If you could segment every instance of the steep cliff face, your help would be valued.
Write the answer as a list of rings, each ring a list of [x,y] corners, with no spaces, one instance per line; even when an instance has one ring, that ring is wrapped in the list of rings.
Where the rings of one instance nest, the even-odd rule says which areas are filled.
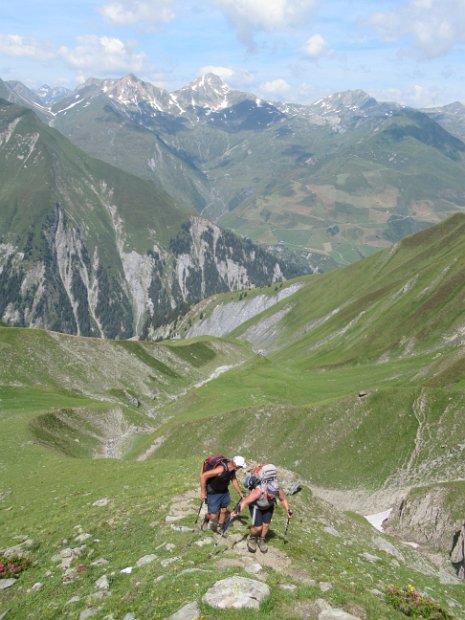
[[[108,338],[157,337],[167,335],[167,325],[190,305],[213,293],[266,285],[297,274],[296,270],[261,248],[199,217],[191,215],[157,186],[86,155],[55,130],[43,125],[32,112],[0,100],[0,319],[11,325],[41,327],[67,333]]]
[[[10,325],[41,327],[67,333],[110,338],[155,337],[168,335],[163,328],[190,305],[205,297],[215,293],[259,286],[285,279],[286,275],[292,275],[286,266],[266,252],[202,219],[194,217],[184,223],[179,234],[172,239],[168,249],[156,243],[145,254],[125,247],[123,243],[117,244],[119,260],[108,266],[97,244],[92,251],[81,233],[74,227],[61,207],[57,204],[54,218],[42,230],[40,235],[42,254],[34,258],[30,246],[23,249],[11,243],[0,244],[0,318]]]

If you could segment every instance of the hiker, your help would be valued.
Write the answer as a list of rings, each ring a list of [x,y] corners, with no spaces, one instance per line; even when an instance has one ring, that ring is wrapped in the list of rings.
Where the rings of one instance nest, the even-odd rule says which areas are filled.
[[[251,491],[249,495],[236,506],[235,510],[231,513],[230,518],[233,519],[248,505],[252,519],[252,524],[250,530],[250,534],[247,540],[247,547],[250,552],[255,553],[258,547],[263,554],[269,550],[265,540],[268,533],[274,510],[277,498],[286,511],[289,518],[294,514],[290,509],[289,505],[283,490],[278,485],[276,480],[271,480],[262,483]]]
[[[204,520],[209,522],[210,528],[214,531],[223,531],[228,507],[231,502],[231,497],[228,489],[230,481],[242,500],[244,496],[236,476],[236,470],[247,467],[243,456],[234,456],[232,460],[221,458],[218,465],[210,469],[205,471],[206,466],[205,462],[200,478],[201,494],[201,500],[207,503],[207,514]]]

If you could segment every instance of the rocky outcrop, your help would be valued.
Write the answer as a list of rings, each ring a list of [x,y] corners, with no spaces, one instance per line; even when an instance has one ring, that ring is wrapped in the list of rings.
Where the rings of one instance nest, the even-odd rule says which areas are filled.
[[[397,503],[390,516],[383,523],[383,528],[385,532],[425,546],[435,551],[440,551],[450,555],[451,562],[458,565],[464,560],[459,557],[461,551],[460,539],[463,523],[463,515],[460,517],[452,513],[448,500],[449,491],[447,487],[438,486],[414,490]]]
[[[32,248],[21,249],[10,244],[0,245],[0,319],[11,325],[37,327],[79,335],[112,338],[148,337],[153,338],[166,337],[177,316],[191,305],[212,294],[261,286],[285,280],[287,276],[294,275],[291,269],[267,252],[200,218],[192,218],[183,225],[181,232],[170,241],[168,249],[156,244],[145,254],[133,250],[127,251],[124,236],[117,242],[118,260],[109,265],[97,246],[93,250],[88,246],[84,235],[75,227],[58,204],[55,213],[41,233],[42,253],[33,258]]]

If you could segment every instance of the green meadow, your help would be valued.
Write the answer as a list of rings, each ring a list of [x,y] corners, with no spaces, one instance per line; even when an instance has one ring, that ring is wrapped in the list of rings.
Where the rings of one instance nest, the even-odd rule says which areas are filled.
[[[0,618],[99,618],[109,620],[167,618],[185,604],[196,600],[201,619],[318,617],[309,615],[318,598],[361,619],[404,618],[385,599],[386,588],[410,586],[458,619],[465,617],[465,593],[447,557],[456,526],[463,521],[465,428],[463,424],[465,368],[462,340],[464,317],[463,243],[465,238],[465,217],[457,216],[390,249],[333,273],[297,279],[297,291],[220,338],[206,335],[192,339],[162,342],[104,341],[30,329],[0,327],[0,553],[15,548],[31,562],[11,587],[0,591]],[[273,462],[303,488],[288,499],[295,512],[285,539],[286,516],[279,506],[273,520],[269,555],[253,558],[262,565],[261,576],[271,591],[258,610],[215,610],[202,600],[205,593],[216,581],[235,575],[251,578],[243,549],[248,520],[244,513],[225,539],[194,527],[199,504],[198,477],[202,460],[212,453],[243,454],[249,462]],[[416,549],[389,535],[378,532],[362,516],[367,511],[355,505],[357,496],[371,498],[402,493],[412,502],[438,491],[444,516],[451,529],[443,547],[425,544]],[[193,324],[213,315],[213,308],[203,303],[185,318]],[[240,293],[214,297],[215,307],[238,301]],[[263,291],[249,291],[246,300],[252,303],[257,294],[276,295],[279,289],[271,287]],[[322,500],[321,489],[333,502]]]

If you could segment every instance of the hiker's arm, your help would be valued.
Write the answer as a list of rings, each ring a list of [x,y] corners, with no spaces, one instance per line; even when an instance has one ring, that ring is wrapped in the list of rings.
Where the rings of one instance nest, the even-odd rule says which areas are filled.
[[[201,498],[204,502],[207,497],[206,484],[207,486],[207,480],[211,478],[215,477],[219,475],[223,472],[223,466],[219,466],[206,472],[201,473],[200,478]]]
[[[242,500],[244,497],[244,495],[236,476],[235,473],[234,474],[231,480],[232,480],[232,483],[235,489],[239,495]]]
[[[293,513],[290,509],[289,506],[287,499],[282,489],[280,489],[278,498],[283,507],[287,513],[289,517],[291,517]]]
[[[260,498],[260,489],[254,489],[247,497],[242,500],[238,506],[238,511],[233,511],[230,515],[232,519],[236,518],[238,515],[246,506],[251,504],[256,501]]]

